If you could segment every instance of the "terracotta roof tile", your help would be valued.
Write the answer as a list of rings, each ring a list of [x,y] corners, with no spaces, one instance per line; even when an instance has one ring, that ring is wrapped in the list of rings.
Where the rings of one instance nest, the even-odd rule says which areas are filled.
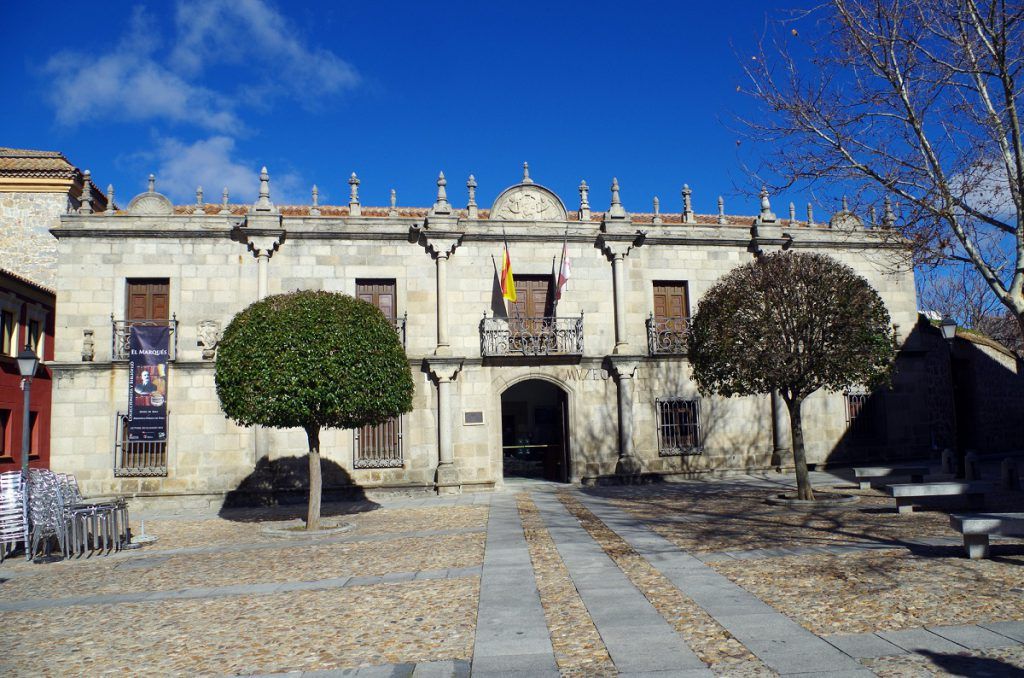
[[[13,176],[44,177],[53,177],[75,179],[80,178],[80,171],[66,159],[61,153],[53,151],[43,151],[0,147],[0,175]]]

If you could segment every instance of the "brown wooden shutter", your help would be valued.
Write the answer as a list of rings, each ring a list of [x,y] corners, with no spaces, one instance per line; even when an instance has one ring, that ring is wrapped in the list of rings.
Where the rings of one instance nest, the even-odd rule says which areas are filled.
[[[551,276],[521,276],[516,278],[516,286],[517,302],[509,302],[509,315],[513,317],[540,318],[550,316],[552,311],[551,306],[552,302],[551,293]]]
[[[685,282],[677,281],[654,282],[654,315],[656,320],[680,319],[688,317],[689,313],[687,286]]]
[[[169,298],[169,281],[165,279],[136,279],[127,281],[127,321],[155,320],[166,320],[170,319]]]
[[[397,320],[396,285],[394,280],[356,280],[356,298],[375,305],[393,324]]]

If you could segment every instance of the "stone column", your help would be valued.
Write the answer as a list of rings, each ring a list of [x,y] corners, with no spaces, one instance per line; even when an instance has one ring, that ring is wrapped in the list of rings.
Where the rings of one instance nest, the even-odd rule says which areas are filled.
[[[626,338],[625,310],[623,298],[624,294],[623,267],[624,253],[614,253],[612,260],[613,274],[613,283],[615,344],[614,353],[623,353],[628,346],[628,342]]]
[[[633,436],[633,378],[638,367],[639,361],[636,357],[622,358],[614,358],[610,358],[612,375],[616,378],[617,389],[618,419],[618,450],[619,456],[616,470],[616,474],[632,476],[640,474],[641,466],[634,453]]]
[[[642,245],[647,234],[643,231],[637,231],[633,233],[621,233],[614,237],[625,239],[609,240],[608,236],[603,234],[599,237],[598,244],[606,256],[612,263],[615,344],[613,354],[631,354],[626,325],[626,311],[624,269],[624,262],[625,258],[633,248]]]
[[[451,354],[448,332],[447,278],[447,261],[449,257],[449,252],[438,252],[435,257],[436,263],[437,307],[436,311],[437,325],[437,346],[435,350],[435,355],[443,356]]]
[[[438,463],[435,481],[438,494],[460,494],[461,488],[458,471],[454,463],[454,454],[452,438],[453,419],[455,415],[451,406],[451,386],[463,364],[462,358],[456,359],[427,359],[431,376],[437,384],[438,394],[437,424],[438,428]]]
[[[772,432],[773,450],[770,465],[778,469],[791,458],[791,433],[789,423],[788,409],[782,397],[778,391],[771,391],[770,403],[772,414]]]

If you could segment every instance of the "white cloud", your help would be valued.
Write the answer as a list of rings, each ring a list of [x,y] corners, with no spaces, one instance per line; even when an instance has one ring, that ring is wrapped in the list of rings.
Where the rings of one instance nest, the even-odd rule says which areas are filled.
[[[355,68],[327,49],[307,47],[293,25],[275,9],[262,0],[179,0],[176,13],[178,40],[173,50],[172,59],[183,71],[195,74],[218,64],[235,64],[248,68],[251,77],[247,78],[246,91],[257,91],[261,97],[289,97],[311,106],[322,99],[357,86],[361,80]]]
[[[255,202],[258,192],[260,167],[258,163],[247,164],[236,160],[235,140],[226,136],[218,135],[190,143],[173,138],[160,139],[151,158],[156,164],[157,190],[165,194],[177,203],[188,204],[194,202],[196,186],[203,186],[205,203],[220,202],[224,186],[228,188],[231,202],[245,204]],[[276,173],[271,166],[271,199],[280,204],[302,202],[302,183],[298,175],[288,172]]]

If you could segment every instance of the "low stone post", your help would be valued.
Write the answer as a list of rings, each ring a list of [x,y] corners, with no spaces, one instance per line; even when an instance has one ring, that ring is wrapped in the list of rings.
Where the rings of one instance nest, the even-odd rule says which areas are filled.
[[[1014,491],[1021,490],[1021,483],[1019,471],[1016,459],[1007,456],[1002,462],[1001,467],[1001,489]]]

